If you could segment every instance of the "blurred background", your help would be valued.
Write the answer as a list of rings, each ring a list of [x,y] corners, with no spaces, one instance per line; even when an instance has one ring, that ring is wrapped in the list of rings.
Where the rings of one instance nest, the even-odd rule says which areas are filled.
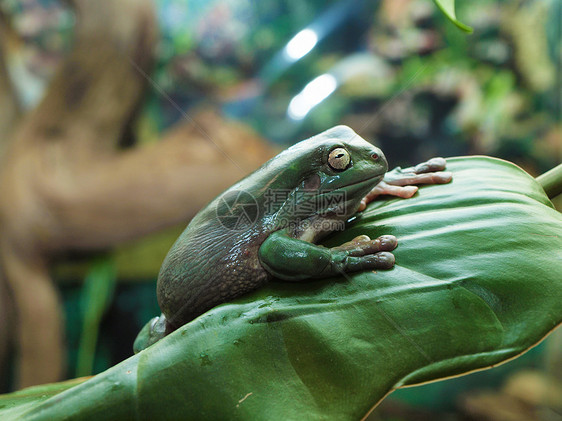
[[[344,1],[154,0],[150,2],[157,32],[151,49],[140,53],[151,55],[150,64],[138,64],[131,52],[128,61],[145,85],[126,130],[120,132],[117,149],[149,148],[185,124],[204,136],[215,127],[244,155],[256,154],[254,167],[276,150],[343,123],[383,149],[391,167],[412,165],[435,156],[489,155],[514,162],[535,177],[562,162],[562,3],[556,0],[478,0],[457,2],[457,17],[475,30],[469,36],[451,23],[430,0],[348,0]],[[63,369],[66,378],[97,373],[132,355],[132,342],[143,324],[159,313],[154,286],[162,259],[190,218],[188,213],[146,233],[104,246],[74,250],[70,245],[48,260],[48,271],[63,307],[65,353]],[[495,369],[393,393],[368,419],[411,419],[562,420],[562,335],[559,330],[524,356]],[[17,107],[14,119],[24,127],[56,84],[53,80],[71,52],[79,47],[80,3],[51,0],[0,0],[1,52],[8,88],[0,89],[0,105],[10,94]],[[16,388],[18,356],[13,350],[5,361],[3,388]],[[18,127],[2,133],[0,116],[0,137],[18,136]],[[244,175],[233,170],[224,188]],[[222,188],[200,193],[202,198],[219,193]],[[229,138],[231,123],[242,134]],[[252,142],[246,143],[244,133],[251,133]],[[96,48],[85,53],[96,58]],[[2,107],[5,120],[10,108]],[[198,178],[185,183],[198,184]]]

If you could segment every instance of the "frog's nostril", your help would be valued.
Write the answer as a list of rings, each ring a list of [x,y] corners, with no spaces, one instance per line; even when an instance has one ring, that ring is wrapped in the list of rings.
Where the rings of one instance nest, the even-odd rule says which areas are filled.
[[[379,155],[378,153],[374,153],[370,156],[375,160],[379,159]]]

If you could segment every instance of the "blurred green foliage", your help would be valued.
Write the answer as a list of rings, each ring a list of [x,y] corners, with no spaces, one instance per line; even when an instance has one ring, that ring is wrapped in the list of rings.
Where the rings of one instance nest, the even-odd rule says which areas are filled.
[[[428,0],[382,1],[351,1],[340,11],[341,2],[279,2],[267,0],[256,3],[241,1],[199,3],[187,1],[162,0],[157,3],[164,37],[154,78],[183,109],[210,104],[222,108],[225,113],[251,124],[268,138],[283,143],[293,143],[337,123],[348,123],[368,139],[377,139],[393,164],[410,164],[435,155],[485,154],[512,160],[536,175],[559,163],[562,156],[562,131],[560,119],[561,82],[556,67],[561,58],[560,2],[544,0],[514,2],[487,0],[457,2],[458,13],[475,31],[470,37],[460,31]],[[299,121],[292,120],[286,115],[290,102],[308,83],[320,75],[339,71],[352,76],[340,77],[337,90]],[[149,101],[149,122],[143,121],[145,139],[156,139],[158,133],[182,117],[156,92]],[[303,28],[315,28],[319,36],[318,43],[306,56],[290,64],[278,60],[289,40]],[[336,8],[340,19],[326,18]]]
[[[373,0],[327,1],[173,0],[154,0],[160,27],[161,38],[156,50],[155,68],[151,76],[166,96],[153,89],[149,92],[139,126],[139,142],[156,142],[162,132],[184,117],[167,98],[169,97],[185,111],[202,106],[212,106],[254,127],[267,138],[285,144],[290,144],[340,122],[348,124],[365,137],[379,142],[394,165],[412,164],[434,155],[486,154],[514,161],[536,176],[562,161],[562,124],[561,119],[562,3],[552,0],[478,0],[456,2],[457,16],[475,31],[469,36],[454,26],[435,4],[452,15],[452,0]],[[61,0],[1,0],[0,7],[24,41],[21,47],[29,75],[16,66],[13,73],[25,83],[19,87],[21,98],[38,99],[37,84],[29,82],[32,76],[47,82],[55,63],[71,45],[71,29],[76,19]],[[291,100],[317,77],[326,73],[337,74],[337,89],[300,120],[290,119],[288,110]],[[294,36],[306,28],[314,30],[318,40],[309,53],[297,60],[287,60],[285,47]]]

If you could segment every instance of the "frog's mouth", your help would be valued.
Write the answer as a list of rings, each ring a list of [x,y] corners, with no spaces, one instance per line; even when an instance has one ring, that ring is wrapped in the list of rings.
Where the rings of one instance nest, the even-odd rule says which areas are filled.
[[[385,173],[380,173],[382,174],[375,175],[355,181],[346,185],[337,187],[331,190],[326,190],[320,195],[327,195],[336,194],[340,192],[344,192],[348,197],[351,193],[351,197],[356,195],[352,193],[359,191],[357,190],[366,189],[365,194],[367,194],[371,188],[377,185],[383,178]],[[367,188],[370,184],[372,187]]]
[[[369,182],[371,182],[378,178],[379,178],[378,182],[380,182],[384,176],[384,172],[380,174],[374,175],[364,179],[362,179],[334,189],[334,191],[341,189],[343,189],[354,186]]]
[[[338,219],[346,218],[355,213],[360,202],[369,192],[369,191],[383,179],[384,173],[373,175],[366,178],[358,180],[336,188],[330,191],[325,191],[318,196],[323,197],[326,202],[332,204],[327,208],[322,210],[320,214]]]

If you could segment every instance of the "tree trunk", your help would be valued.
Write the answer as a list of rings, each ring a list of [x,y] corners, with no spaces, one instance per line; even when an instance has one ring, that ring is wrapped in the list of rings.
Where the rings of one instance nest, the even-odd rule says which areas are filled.
[[[20,116],[20,107],[14,91],[10,81],[4,55],[5,43],[9,36],[7,26],[2,15],[0,13],[0,111],[0,155],[1,157],[7,140]]]

